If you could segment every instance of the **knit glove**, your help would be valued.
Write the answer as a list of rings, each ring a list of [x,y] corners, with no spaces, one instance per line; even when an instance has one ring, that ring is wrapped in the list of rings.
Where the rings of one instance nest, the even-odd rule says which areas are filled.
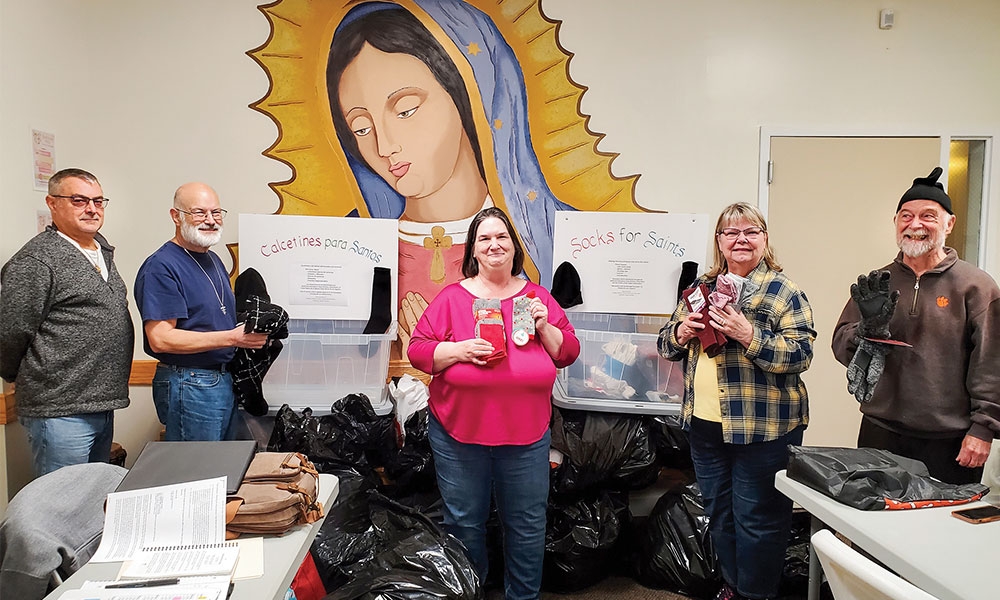
[[[872,271],[867,275],[860,275],[856,284],[851,284],[851,296],[859,308],[861,319],[858,335],[863,338],[888,339],[890,334],[888,326],[900,295],[898,290],[889,291],[890,272],[886,271]]]
[[[848,391],[861,403],[866,403],[870,401],[875,388],[885,368],[885,357],[889,349],[888,345],[876,343],[862,339],[847,369]]]

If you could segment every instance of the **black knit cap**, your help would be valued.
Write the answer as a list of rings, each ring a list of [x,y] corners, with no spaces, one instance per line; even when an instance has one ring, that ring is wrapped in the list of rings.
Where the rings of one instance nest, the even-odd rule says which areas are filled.
[[[950,214],[954,214],[952,208],[951,199],[945,192],[942,184],[938,182],[939,177],[942,175],[943,171],[941,167],[935,167],[927,177],[914,179],[913,184],[902,196],[897,207],[897,213],[900,211],[904,203],[914,200],[930,200],[938,203]]]

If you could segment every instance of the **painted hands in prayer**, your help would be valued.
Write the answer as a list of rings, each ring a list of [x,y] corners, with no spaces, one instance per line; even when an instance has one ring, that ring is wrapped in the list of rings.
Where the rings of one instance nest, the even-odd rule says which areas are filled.
[[[411,292],[407,292],[401,303],[399,315],[399,336],[402,346],[402,353],[405,357],[407,347],[408,347],[412,333],[428,305],[428,303],[420,293]]]

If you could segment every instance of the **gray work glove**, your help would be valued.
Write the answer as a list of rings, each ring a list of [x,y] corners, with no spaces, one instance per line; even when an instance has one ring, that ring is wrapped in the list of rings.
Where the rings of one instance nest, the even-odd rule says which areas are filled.
[[[862,339],[847,369],[848,391],[861,403],[866,403],[870,401],[875,388],[885,368],[885,357],[890,347],[885,344],[881,344]]]
[[[881,339],[888,339],[890,334],[888,326],[900,295],[898,290],[889,291],[890,272],[886,271],[872,271],[867,275],[860,275],[856,284],[851,284],[851,296],[858,306],[861,316],[861,320],[858,332],[859,337],[867,337]]]

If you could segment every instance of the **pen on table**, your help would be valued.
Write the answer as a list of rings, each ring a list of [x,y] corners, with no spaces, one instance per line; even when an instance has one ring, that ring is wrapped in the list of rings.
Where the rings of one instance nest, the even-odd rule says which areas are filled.
[[[163,579],[157,579],[137,581],[130,581],[111,584],[105,586],[106,589],[115,588],[139,588],[175,585],[179,583],[179,578],[165,578]]]

